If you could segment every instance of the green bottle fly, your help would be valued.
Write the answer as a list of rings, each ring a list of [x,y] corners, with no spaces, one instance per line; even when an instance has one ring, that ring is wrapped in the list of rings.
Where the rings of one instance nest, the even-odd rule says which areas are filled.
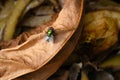
[[[53,40],[54,28],[52,27],[50,27],[47,32],[46,41],[51,42],[49,41]]]

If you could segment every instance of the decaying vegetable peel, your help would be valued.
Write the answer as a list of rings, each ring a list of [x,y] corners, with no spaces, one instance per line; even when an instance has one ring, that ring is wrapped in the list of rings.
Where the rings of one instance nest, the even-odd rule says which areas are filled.
[[[12,39],[15,29],[15,28],[17,24],[21,14],[26,7],[30,2],[32,0],[19,0],[18,2],[17,0],[15,7],[14,6],[13,10],[10,15],[7,19],[8,19],[6,23],[6,27],[5,31],[4,35],[5,33],[4,40],[8,40]],[[22,6],[21,7],[21,5],[22,5]]]
[[[115,44],[118,40],[118,32],[119,20],[119,16],[117,15],[120,15],[116,12],[107,10],[102,10],[100,11],[96,11],[88,13],[85,16],[85,24],[84,33],[83,35],[87,41],[88,42],[92,43],[93,45],[93,49],[95,54],[101,53],[102,52],[108,49],[112,46],[115,45]]]
[[[73,34],[77,28],[79,24],[82,15],[83,7],[83,0],[67,0],[63,8],[59,14],[59,15],[55,22],[51,25],[49,25],[49,27],[53,26],[55,30],[63,30],[65,29],[66,31],[62,33],[57,33],[57,35],[55,37],[55,43],[52,44],[52,45],[48,42],[46,42],[45,38],[46,34],[45,29],[40,33],[33,35],[32,35],[23,43],[22,44],[15,47],[3,49],[0,52],[0,80],[7,80],[12,79],[27,73],[32,72],[42,67],[54,57],[62,48],[67,42]]]
[[[87,73],[84,71],[82,71],[81,74],[81,80],[89,80],[88,77]]]
[[[119,63],[120,59],[120,55],[116,55],[114,56],[109,59],[108,59],[100,64],[100,67],[105,67],[103,68],[110,67],[120,67],[120,61]]]

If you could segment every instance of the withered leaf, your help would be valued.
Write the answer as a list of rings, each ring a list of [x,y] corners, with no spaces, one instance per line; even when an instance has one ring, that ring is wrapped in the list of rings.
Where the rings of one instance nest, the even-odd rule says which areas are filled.
[[[15,79],[16,80],[20,80],[18,79],[23,80],[33,80],[31,79],[40,80],[45,80],[50,77],[53,73],[55,73],[57,69],[61,66],[71,53],[74,49],[76,47],[74,47],[77,43],[79,39],[80,34],[79,31],[80,33],[82,29],[81,28],[83,27],[78,27],[78,28],[70,39],[62,49],[62,50],[59,51],[59,53],[57,53],[57,55],[48,63],[38,70],[28,74]]]
[[[64,52],[65,54],[65,50],[67,50],[67,52],[69,52],[69,50],[73,50],[74,46],[75,46],[74,41],[74,39],[72,39],[72,43],[70,40],[69,43],[68,45],[67,43],[67,47],[62,50],[62,48],[68,41],[76,30],[78,26],[82,15],[83,7],[83,0],[67,0],[63,8],[59,14],[55,22],[50,25],[47,26],[50,27],[52,26],[55,30],[59,29],[60,30],[67,30],[63,33],[57,33],[57,35],[55,37],[55,42],[52,44],[51,44],[45,40],[46,32],[45,32],[47,28],[43,29],[40,33],[29,36],[31,37],[26,37],[27,39],[25,42],[17,46],[11,48],[1,49],[0,54],[0,80],[7,80],[12,79],[25,74],[31,72],[35,71],[41,68],[42,68],[46,69],[43,66],[47,63],[61,50],[63,54]],[[59,64],[57,65],[56,66],[54,71],[53,71],[54,73],[63,62],[64,62],[65,58],[67,58],[68,55],[67,53],[64,59],[64,57],[62,57],[63,59],[62,61],[58,60]],[[69,45],[73,47],[70,47],[68,51],[67,49]],[[79,33],[81,33],[81,30],[79,30],[78,29]],[[49,77],[47,76],[52,74],[50,74],[44,76]],[[78,36],[74,37],[72,38],[76,38]],[[77,39],[75,41],[79,39],[77,38]],[[46,68],[48,69],[47,66]],[[81,25],[80,28],[81,29]],[[69,30],[70,29],[72,30]]]

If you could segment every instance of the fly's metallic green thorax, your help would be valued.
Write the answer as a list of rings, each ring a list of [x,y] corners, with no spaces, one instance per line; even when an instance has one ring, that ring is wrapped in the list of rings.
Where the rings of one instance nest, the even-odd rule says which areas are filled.
[[[54,30],[54,28],[52,27],[50,27],[47,32],[47,36],[50,37],[52,34],[53,36]]]
[[[47,32],[46,40],[49,42],[51,40],[53,40],[54,28],[53,27],[49,27],[48,31]]]

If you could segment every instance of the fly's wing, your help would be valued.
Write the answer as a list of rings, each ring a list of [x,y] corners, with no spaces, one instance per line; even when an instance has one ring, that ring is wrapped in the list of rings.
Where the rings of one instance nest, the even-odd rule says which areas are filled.
[[[53,44],[54,43],[54,39],[55,39],[53,35],[52,34],[49,40],[49,42]]]
[[[45,40],[48,42],[54,43],[54,36],[52,34],[49,38],[46,34]]]

